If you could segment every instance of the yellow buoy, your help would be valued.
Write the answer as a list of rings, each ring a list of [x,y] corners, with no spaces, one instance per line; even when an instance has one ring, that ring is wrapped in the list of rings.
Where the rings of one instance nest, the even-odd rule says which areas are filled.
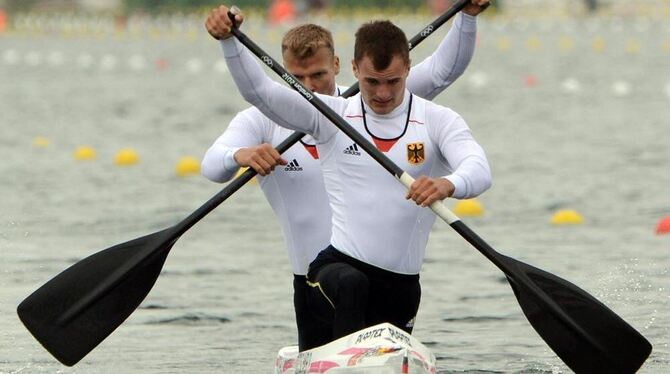
[[[116,155],[114,161],[115,164],[121,166],[126,166],[133,165],[139,162],[139,157],[136,151],[130,148],[124,148],[119,151]]]
[[[577,211],[570,209],[563,209],[557,211],[553,216],[551,222],[556,225],[575,224],[580,224],[584,222],[583,218]]]
[[[635,39],[629,39],[626,43],[625,49],[628,54],[635,54],[639,53],[641,49],[640,42]]]
[[[537,50],[541,48],[541,42],[539,38],[535,37],[530,37],[526,42],[526,48],[529,50]]]
[[[92,160],[96,158],[96,152],[92,147],[88,146],[80,146],[75,149],[74,156],[75,160]]]
[[[454,213],[458,216],[464,217],[469,216],[469,217],[482,216],[484,213],[484,209],[481,203],[475,199],[468,199],[466,200],[462,200],[458,201],[458,202],[454,208]]]
[[[592,49],[596,52],[601,53],[605,51],[606,45],[605,40],[601,37],[597,37],[593,39],[592,44]]]
[[[176,166],[176,174],[182,177],[201,173],[200,172],[200,162],[195,158],[191,156],[186,156],[181,158],[178,162]]]
[[[569,37],[565,36],[564,36],[560,38],[559,42],[559,46],[560,50],[564,51],[568,51],[574,49],[575,44],[573,39]]]
[[[505,37],[499,37],[497,41],[497,48],[502,51],[506,51],[510,49],[511,44],[509,38]]]
[[[43,148],[48,147],[50,143],[49,139],[45,137],[37,137],[33,139],[33,143],[32,143],[34,147]]]

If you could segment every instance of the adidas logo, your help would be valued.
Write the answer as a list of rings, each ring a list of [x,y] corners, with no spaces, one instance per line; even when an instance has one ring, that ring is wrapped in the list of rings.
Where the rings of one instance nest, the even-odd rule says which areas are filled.
[[[361,154],[356,143],[355,143],[350,146],[344,149],[343,153],[346,154],[358,156],[362,155]]]
[[[296,159],[294,159],[283,169],[286,171],[302,171],[303,169],[299,164]]]

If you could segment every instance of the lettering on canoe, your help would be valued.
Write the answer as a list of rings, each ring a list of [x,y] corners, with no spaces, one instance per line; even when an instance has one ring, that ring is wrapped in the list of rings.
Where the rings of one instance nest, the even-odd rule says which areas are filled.
[[[386,328],[380,328],[375,330],[364,332],[366,333],[359,334],[355,342],[355,344],[357,344],[363,341],[374,338],[380,337]]]
[[[389,328],[389,333],[391,337],[395,340],[399,341],[411,347],[411,342],[409,336],[403,331],[391,328]]]
[[[312,359],[312,352],[300,352],[298,356],[295,361],[295,374],[308,374]]]

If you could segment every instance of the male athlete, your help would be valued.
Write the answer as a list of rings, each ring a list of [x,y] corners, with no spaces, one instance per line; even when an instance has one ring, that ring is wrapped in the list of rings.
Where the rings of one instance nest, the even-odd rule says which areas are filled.
[[[251,166],[262,175],[266,175],[278,164],[286,166],[261,179],[261,186],[282,224],[294,273],[294,298],[301,350],[332,340],[332,326],[316,322],[306,303],[306,285],[304,276],[307,271],[307,264],[313,260],[318,252],[329,244],[331,235],[331,216],[324,185],[318,162],[319,154],[313,138],[303,139],[303,144],[292,147],[284,155],[289,164],[268,144],[257,144],[266,143],[277,144],[293,132],[277,126],[254,107],[238,114],[226,131],[208,151],[203,162],[203,174],[214,181],[225,181],[232,177],[240,166]],[[474,1],[463,10],[470,13],[460,15],[445,40],[433,55],[412,69],[407,80],[407,85],[413,93],[426,98],[432,98],[454,81],[462,72],[471,58],[474,47],[475,27],[474,17],[485,8],[488,1]],[[339,72],[339,60],[334,54],[331,33],[315,25],[305,25],[289,31],[282,42],[282,49],[285,67],[309,88],[316,92],[328,95],[338,95],[343,89],[335,86],[334,76]],[[350,152],[361,154],[356,149]]]

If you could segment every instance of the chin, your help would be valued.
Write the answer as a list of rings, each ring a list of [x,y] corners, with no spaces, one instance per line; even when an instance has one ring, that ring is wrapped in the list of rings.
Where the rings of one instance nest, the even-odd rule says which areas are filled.
[[[384,105],[377,105],[373,107],[372,108],[375,113],[380,114],[387,114],[391,112],[392,110],[393,109],[391,104],[386,104]]]

